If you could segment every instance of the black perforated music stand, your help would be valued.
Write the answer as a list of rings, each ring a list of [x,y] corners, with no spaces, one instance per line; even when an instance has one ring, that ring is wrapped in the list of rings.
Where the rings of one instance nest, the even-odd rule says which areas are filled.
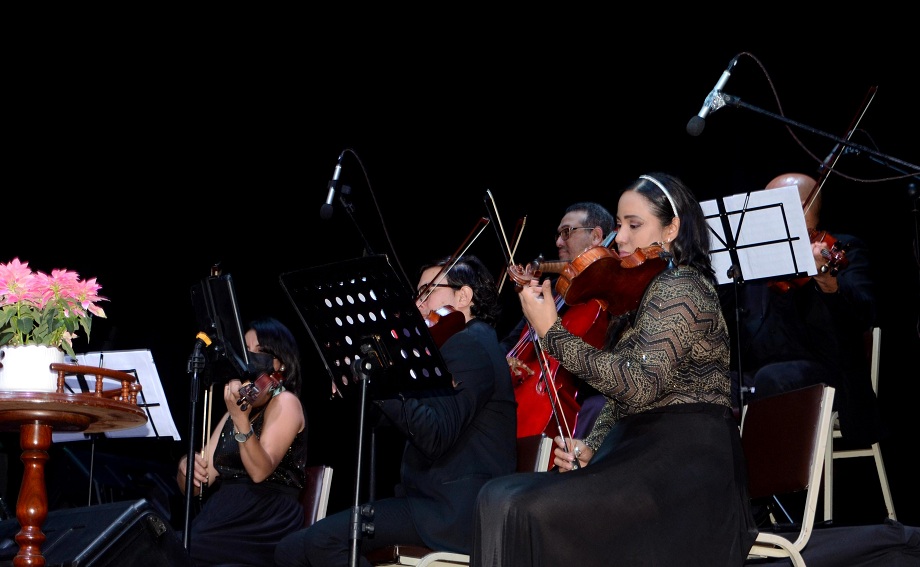
[[[451,387],[451,380],[443,360],[419,311],[385,255],[374,255],[286,273],[280,276],[281,284],[307,329],[314,344],[321,356],[338,395],[356,390],[355,362],[363,359],[370,364],[379,363],[382,372],[369,372],[370,393],[376,397],[386,397],[398,394],[409,395],[433,388]],[[365,372],[376,368],[366,367]]]

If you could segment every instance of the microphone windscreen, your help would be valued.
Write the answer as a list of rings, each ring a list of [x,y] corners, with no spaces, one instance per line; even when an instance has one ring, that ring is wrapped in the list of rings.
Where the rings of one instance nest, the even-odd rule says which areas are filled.
[[[705,124],[705,120],[698,115],[694,115],[689,121],[686,129],[688,134],[695,136],[700,135],[704,128]]]

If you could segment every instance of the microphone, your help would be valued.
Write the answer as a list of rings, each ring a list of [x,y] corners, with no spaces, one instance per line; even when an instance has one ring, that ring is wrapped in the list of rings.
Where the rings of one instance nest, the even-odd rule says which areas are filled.
[[[332,178],[328,184],[328,193],[325,203],[321,206],[320,216],[323,220],[327,220],[332,217],[333,209],[332,204],[336,189],[338,186],[339,177],[341,172],[342,162],[344,155],[344,150],[338,157],[337,163]]]
[[[698,114],[690,119],[687,125],[687,131],[689,135],[696,136],[700,135],[704,128],[705,124],[705,119],[712,110],[713,102],[716,95],[721,92],[728,80],[735,65],[736,65],[739,55],[736,55],[730,62],[713,89],[706,98],[701,109]]]
[[[203,350],[211,346],[212,342],[211,338],[204,332],[199,332],[196,336],[193,352],[188,361],[187,371],[190,373],[196,372],[205,368],[206,362],[204,355]]]

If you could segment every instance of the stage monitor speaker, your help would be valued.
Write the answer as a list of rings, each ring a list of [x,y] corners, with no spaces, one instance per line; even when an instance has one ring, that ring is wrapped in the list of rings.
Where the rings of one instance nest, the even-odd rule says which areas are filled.
[[[79,508],[70,508],[51,511],[41,527],[46,539],[41,548],[46,567],[112,567],[129,565],[133,567],[192,566],[191,561],[183,545],[179,533],[155,511],[144,498],[136,501],[111,503]],[[11,567],[19,549],[15,537],[21,529],[18,520],[14,518],[0,522],[0,567]]]

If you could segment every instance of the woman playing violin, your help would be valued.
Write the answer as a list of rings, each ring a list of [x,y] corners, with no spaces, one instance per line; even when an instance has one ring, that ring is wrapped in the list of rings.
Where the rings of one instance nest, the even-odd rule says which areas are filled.
[[[304,513],[298,498],[305,481],[307,419],[299,397],[301,383],[299,350],[295,338],[288,328],[275,318],[253,320],[244,336],[247,348],[260,370],[260,376],[253,381],[230,380],[222,389],[228,411],[221,418],[202,453],[196,454],[193,485],[198,495],[204,487],[220,489],[205,493],[206,499],[191,525],[189,552],[195,565],[243,565],[260,566],[273,564],[275,547],[283,536],[303,527]],[[251,384],[266,382],[266,375],[273,376],[253,399],[241,398],[241,388],[244,393]],[[179,463],[177,480],[181,490],[185,489],[187,464],[184,456]]]
[[[449,305],[447,312],[461,314],[462,325],[438,347],[455,384],[450,390],[425,392],[424,397],[400,397],[374,400],[373,405],[406,439],[400,470],[400,482],[392,496],[374,501],[374,535],[362,541],[362,552],[395,545],[415,545],[467,554],[471,552],[473,508],[478,491],[487,480],[512,473],[516,468],[516,422],[515,399],[504,352],[500,348],[494,327],[499,314],[497,287],[491,272],[475,256],[465,255],[455,262],[451,257],[425,266],[419,271],[417,306],[424,318]],[[343,510],[285,538],[278,546],[275,557],[277,566],[349,565],[351,510]],[[435,325],[451,324],[452,314],[443,315]],[[358,558],[362,567],[371,565],[364,556]]]
[[[582,439],[556,438],[554,471],[513,475],[486,483],[478,497],[472,565],[479,567],[503,565],[686,565],[689,549],[698,565],[742,565],[756,535],[747,492],[747,481],[738,427],[731,411],[729,373],[729,334],[721,311],[709,254],[709,232],[701,207],[687,187],[674,176],[652,172],[629,185],[618,198],[616,242],[622,262],[647,248],[661,247],[670,265],[651,278],[636,308],[601,350],[589,345],[563,328],[550,298],[552,290],[548,282],[522,290],[520,300],[525,317],[537,332],[541,345],[566,368],[598,389],[608,399],[592,430]]]
[[[732,331],[739,329],[738,347],[734,349],[734,368],[741,366],[746,399],[752,399],[823,382],[836,388],[834,406],[839,412],[841,430],[844,436],[868,445],[879,440],[884,431],[871,381],[863,336],[876,322],[876,302],[867,246],[856,236],[827,232],[821,222],[821,192],[815,193],[816,179],[802,173],[787,173],[776,177],[766,185],[767,189],[794,186],[798,188],[805,214],[806,226],[812,236],[812,250],[818,272],[797,285],[781,287],[785,282],[748,282],[736,289],[720,290],[724,313]],[[835,244],[844,252],[846,261],[834,267],[827,253]],[[739,382],[736,375],[732,382],[735,406],[740,404]],[[734,325],[737,304],[741,306],[740,325]]]

